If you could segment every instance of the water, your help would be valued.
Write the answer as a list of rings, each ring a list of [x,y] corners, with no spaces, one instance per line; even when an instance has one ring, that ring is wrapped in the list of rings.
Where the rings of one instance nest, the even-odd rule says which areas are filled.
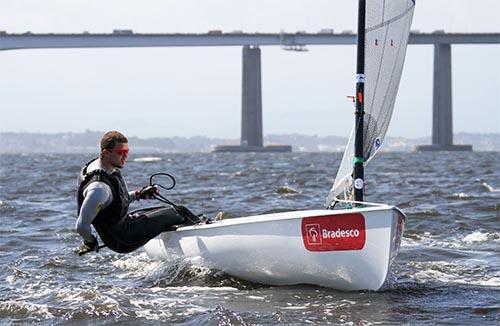
[[[397,204],[409,217],[400,252],[383,291],[346,293],[313,286],[272,287],[246,282],[217,271],[179,261],[169,264],[150,260],[142,249],[127,255],[120,255],[104,249],[100,253],[78,257],[72,251],[82,241],[74,231],[75,215],[74,189],[79,168],[91,157],[84,155],[0,155],[0,324],[21,323],[60,324],[156,324],[160,322],[188,324],[227,325],[236,324],[397,324],[401,323],[420,324],[450,323],[455,324],[499,324],[500,318],[500,153],[387,153],[379,155],[367,169],[367,200]],[[248,154],[170,154],[161,156],[161,160],[147,159],[134,163],[132,154],[123,173],[131,189],[146,185],[150,173],[162,171],[176,175],[178,186],[167,197],[211,217],[221,210],[231,217],[288,209],[321,208],[333,180],[333,172],[341,158],[341,154]]]

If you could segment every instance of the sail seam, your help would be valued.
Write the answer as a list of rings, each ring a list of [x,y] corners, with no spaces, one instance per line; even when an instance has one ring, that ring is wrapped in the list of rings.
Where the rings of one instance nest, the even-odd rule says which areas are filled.
[[[380,79],[381,66],[382,64],[386,48],[385,46],[382,46],[382,51],[379,62],[378,63],[377,75],[375,83],[373,87],[372,96],[371,100],[368,104],[368,111],[371,115],[374,102],[374,101],[376,94],[375,90],[377,89]],[[385,31],[384,36],[384,40],[382,44],[385,44],[387,40],[388,31],[388,27]],[[383,16],[385,16],[385,0],[384,3],[384,11]],[[375,121],[378,121],[379,116],[381,112],[380,111],[377,117],[376,116],[377,120]],[[367,161],[372,155],[369,155],[370,156],[366,157]],[[367,151],[370,152],[369,148]]]
[[[398,53],[397,57],[398,61],[401,60],[401,49],[404,47],[398,46]],[[408,25],[411,20],[409,18],[406,22],[404,31],[408,30],[409,26]],[[396,65],[394,65],[391,74],[391,80],[392,82],[396,82],[392,80],[393,78]],[[400,87],[399,86],[402,74],[401,73],[397,81],[397,87],[396,90]],[[397,91],[393,93],[393,97],[391,101],[395,102]],[[400,42],[400,44],[403,39],[404,35],[406,35],[406,33],[401,33]],[[386,119],[389,114],[388,110],[383,118]],[[392,117],[393,110],[390,110],[390,114]],[[400,64],[402,65],[404,64],[404,60],[405,58],[403,56],[403,62]],[[383,102],[385,105],[386,100],[385,96],[384,98],[384,102]],[[406,53],[406,45],[404,48]],[[407,44],[408,40],[406,40]]]
[[[407,9],[407,10],[396,16],[386,21],[379,24],[373,26],[369,28],[366,28],[365,33],[367,33],[382,27],[387,25],[402,18],[403,17],[410,11],[411,11],[414,6],[412,6]]]

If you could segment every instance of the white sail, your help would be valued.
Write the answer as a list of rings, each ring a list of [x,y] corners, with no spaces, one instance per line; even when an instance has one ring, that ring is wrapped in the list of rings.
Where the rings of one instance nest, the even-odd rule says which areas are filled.
[[[366,0],[365,53],[364,115],[363,154],[366,165],[378,151],[382,144],[390,122],[403,68],[410,29],[415,4],[415,0]],[[353,128],[341,163],[325,205],[330,206],[336,198],[344,198],[349,196],[352,183],[352,176],[354,153],[354,128]]]

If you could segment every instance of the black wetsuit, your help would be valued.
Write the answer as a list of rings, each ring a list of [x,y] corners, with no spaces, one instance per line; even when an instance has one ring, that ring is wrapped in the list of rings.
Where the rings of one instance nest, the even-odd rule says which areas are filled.
[[[90,225],[85,225],[90,222],[97,231],[104,244],[115,252],[127,253],[135,250],[162,232],[172,230],[173,225],[183,224],[186,220],[181,214],[185,215],[185,211],[190,212],[182,206],[182,209],[167,206],[143,209],[128,213],[129,203],[135,198],[128,193],[127,186],[120,173],[117,169],[110,173],[101,168],[94,168],[100,166],[100,162],[95,159],[90,162],[83,168],[78,180],[77,200],[79,217],[77,223],[77,230],[87,241],[91,241]],[[103,189],[107,192],[108,186],[111,191],[111,197],[104,200],[97,200],[97,204],[92,202],[92,196],[97,198],[100,194],[94,189]],[[96,182],[103,183],[96,187],[90,191],[85,190]],[[81,213],[84,205],[88,205],[85,209],[85,213]],[[87,169],[92,162],[94,169]]]

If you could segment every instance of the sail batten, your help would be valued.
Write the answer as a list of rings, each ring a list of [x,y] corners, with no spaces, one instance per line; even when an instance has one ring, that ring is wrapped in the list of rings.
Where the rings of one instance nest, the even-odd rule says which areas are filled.
[[[364,97],[363,146],[363,157],[365,165],[370,162],[381,146],[385,137],[391,119],[402,72],[415,4],[415,0],[365,0],[364,56]],[[331,205],[335,198],[347,199],[343,194],[352,194],[352,179],[354,160],[354,145],[355,129],[353,129],[347,144],[344,155],[332,188],[326,202],[327,207]]]

